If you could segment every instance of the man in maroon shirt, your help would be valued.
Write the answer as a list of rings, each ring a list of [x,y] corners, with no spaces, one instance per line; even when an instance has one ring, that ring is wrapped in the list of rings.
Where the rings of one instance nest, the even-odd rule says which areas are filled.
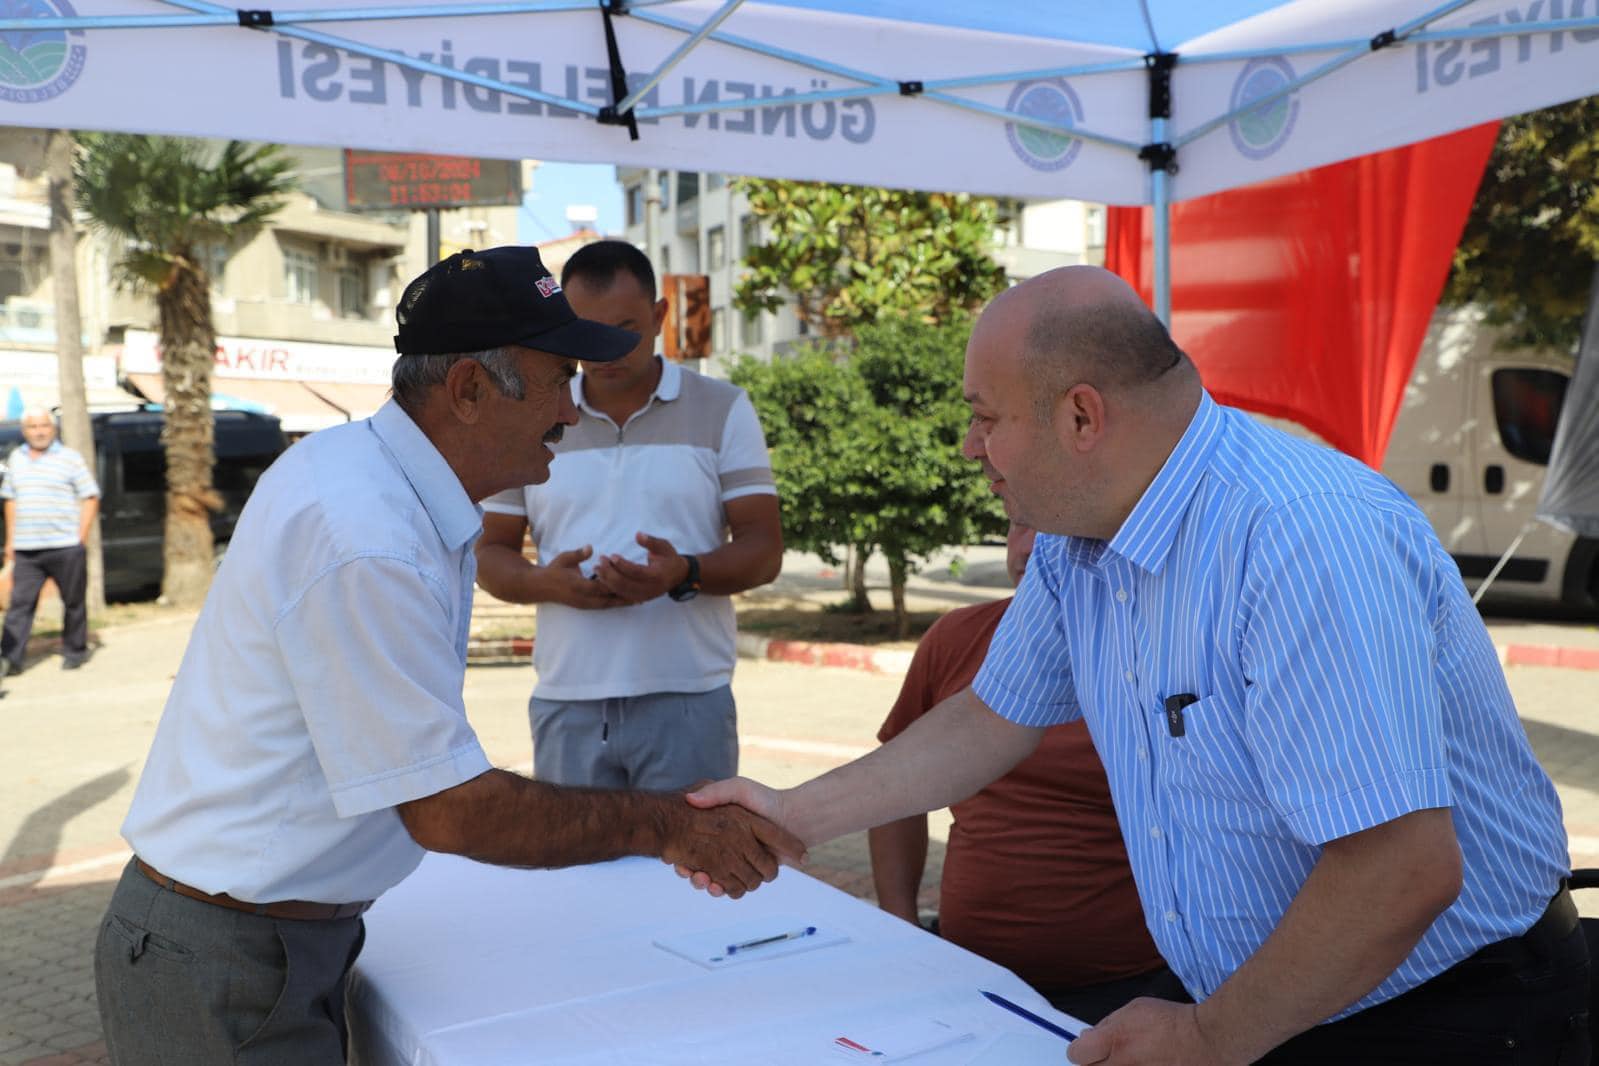
[[[1036,751],[1005,776],[951,808],[953,817],[943,868],[937,931],[944,937],[1015,972],[1063,1010],[1092,1024],[1163,978],[1166,970],[1147,933],[1103,768],[1082,721],[1050,728]],[[888,741],[945,698],[970,685],[1010,599],[953,610],[934,625],[921,640],[896,703],[878,733],[879,741]],[[917,923],[917,896],[928,848],[928,818],[918,815],[875,828],[868,834],[879,904],[888,912]],[[1032,529],[1013,523],[1007,541],[1007,567],[1013,584],[1019,583],[1035,537]]]

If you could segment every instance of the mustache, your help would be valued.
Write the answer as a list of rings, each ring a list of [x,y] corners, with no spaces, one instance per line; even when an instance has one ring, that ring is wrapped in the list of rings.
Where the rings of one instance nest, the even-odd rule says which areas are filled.
[[[564,433],[564,425],[560,423],[556,423],[552,428],[543,435],[542,440],[546,443],[556,443],[562,440]]]

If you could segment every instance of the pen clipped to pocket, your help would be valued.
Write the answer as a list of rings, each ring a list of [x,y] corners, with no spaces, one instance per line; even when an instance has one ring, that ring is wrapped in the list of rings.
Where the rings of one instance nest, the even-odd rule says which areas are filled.
[[[1168,731],[1173,738],[1182,737],[1186,734],[1186,721],[1184,712],[1187,707],[1199,701],[1199,697],[1193,694],[1183,693],[1168,697],[1163,701]]]

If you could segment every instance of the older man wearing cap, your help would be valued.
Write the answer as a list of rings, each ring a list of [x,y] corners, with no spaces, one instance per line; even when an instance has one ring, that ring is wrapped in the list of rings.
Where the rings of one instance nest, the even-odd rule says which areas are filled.
[[[111,1059],[117,1064],[235,1062],[303,1066],[344,1061],[343,983],[363,941],[362,911],[435,849],[514,867],[556,867],[640,854],[717,871],[734,895],[758,886],[802,850],[792,836],[741,809],[698,812],[673,795],[564,789],[491,768],[465,715],[461,694],[482,499],[505,488],[544,481],[561,429],[577,421],[568,386],[577,361],[614,361],[636,345],[636,334],[577,318],[533,248],[506,247],[454,255],[411,282],[399,303],[393,400],[368,420],[319,432],[296,445],[263,476],[243,514],[186,651],[123,831],[134,851],[100,928],[95,963],[100,1008]]]

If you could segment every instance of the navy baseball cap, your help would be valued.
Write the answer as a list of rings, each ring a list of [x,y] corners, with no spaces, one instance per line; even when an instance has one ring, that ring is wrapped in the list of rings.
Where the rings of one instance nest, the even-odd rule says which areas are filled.
[[[407,286],[396,310],[398,329],[394,346],[401,355],[446,354],[482,351],[506,345],[518,345],[588,362],[609,362],[623,357],[640,342],[637,333],[580,318],[573,312],[556,278],[545,268],[535,247],[505,246],[479,251],[463,250],[430,267]]]

